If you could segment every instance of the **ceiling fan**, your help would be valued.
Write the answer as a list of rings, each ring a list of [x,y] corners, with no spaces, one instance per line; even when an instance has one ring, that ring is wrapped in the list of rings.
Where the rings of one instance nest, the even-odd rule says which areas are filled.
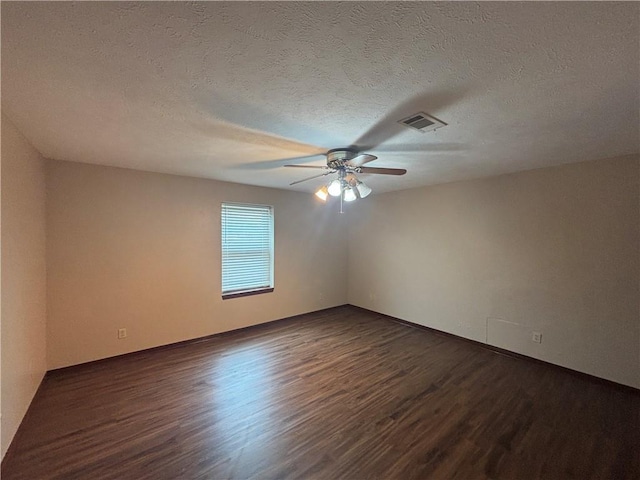
[[[322,173],[290,183],[293,185],[317,178],[337,173],[338,177],[316,191],[315,195],[324,202],[329,196],[340,197],[342,214],[342,201],[350,202],[365,197],[371,193],[371,188],[357,178],[356,173],[392,175],[398,176],[406,174],[406,169],[368,167],[364,165],[378,159],[373,155],[359,152],[349,148],[338,148],[329,150],[326,154],[326,166],[297,165],[297,164],[284,165],[285,167],[315,169],[322,169]]]

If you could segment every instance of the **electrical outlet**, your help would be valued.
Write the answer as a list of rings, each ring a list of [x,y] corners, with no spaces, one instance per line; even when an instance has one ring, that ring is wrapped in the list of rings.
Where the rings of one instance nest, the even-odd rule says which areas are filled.
[[[532,341],[539,344],[542,343],[542,333],[538,332],[532,332]]]
[[[123,339],[127,337],[127,332],[126,328],[119,328],[117,332],[117,338],[119,339]]]

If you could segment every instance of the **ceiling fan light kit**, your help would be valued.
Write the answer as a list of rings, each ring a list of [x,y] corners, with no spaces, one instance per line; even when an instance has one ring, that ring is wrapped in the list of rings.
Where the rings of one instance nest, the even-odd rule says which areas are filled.
[[[342,214],[342,202],[351,202],[366,197],[372,192],[371,188],[359,179],[356,174],[363,173],[369,174],[402,175],[406,173],[406,169],[362,167],[365,164],[378,159],[373,155],[358,152],[352,149],[341,148],[329,150],[326,154],[326,166],[293,165],[285,165],[285,167],[304,168],[314,168],[324,170],[324,172],[314,176],[293,182],[290,185],[337,173],[338,177],[320,188],[314,193],[316,197],[325,202],[329,196],[340,197],[341,209]]]

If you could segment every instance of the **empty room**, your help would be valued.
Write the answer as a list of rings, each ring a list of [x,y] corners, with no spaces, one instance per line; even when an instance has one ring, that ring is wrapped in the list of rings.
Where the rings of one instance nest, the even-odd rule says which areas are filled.
[[[622,2],[1,2],[1,475],[3,480],[438,479],[640,479],[640,3]]]

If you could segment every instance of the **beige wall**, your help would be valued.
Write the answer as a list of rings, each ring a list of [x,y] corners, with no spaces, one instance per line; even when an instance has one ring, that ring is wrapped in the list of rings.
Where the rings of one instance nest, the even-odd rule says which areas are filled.
[[[584,163],[387,194],[377,194],[353,205],[345,216],[316,203],[311,195],[183,177],[47,160],[46,263],[45,270],[45,204],[43,160],[4,116],[2,124],[2,456],[7,448],[47,367],[56,368],[237,328],[349,302],[367,308],[640,388],[640,207],[638,157]],[[222,301],[220,297],[220,204],[223,200],[275,205],[276,240],[275,293]],[[531,331],[543,332],[543,344],[530,342]],[[129,337],[118,341],[116,331],[127,327]]]
[[[373,196],[358,204],[349,233],[349,303],[482,342],[625,384],[640,387],[639,202],[639,160],[637,156],[603,161],[588,162],[476,180]],[[544,334],[541,345],[530,341],[533,330]]]
[[[37,151],[32,148],[7,118],[2,115],[2,166],[1,189],[2,218],[1,329],[1,432],[1,453],[3,457],[46,371],[46,345],[45,230],[45,181],[44,162]]]
[[[47,161],[47,195],[48,367],[52,369],[247,326],[346,303],[347,236],[345,226],[335,210],[316,203],[312,195],[192,178],[75,163]],[[269,204],[275,206],[275,289],[273,293],[226,300],[221,300],[220,257],[220,204],[224,201]],[[128,338],[118,341],[116,330],[121,327],[128,328]]]

